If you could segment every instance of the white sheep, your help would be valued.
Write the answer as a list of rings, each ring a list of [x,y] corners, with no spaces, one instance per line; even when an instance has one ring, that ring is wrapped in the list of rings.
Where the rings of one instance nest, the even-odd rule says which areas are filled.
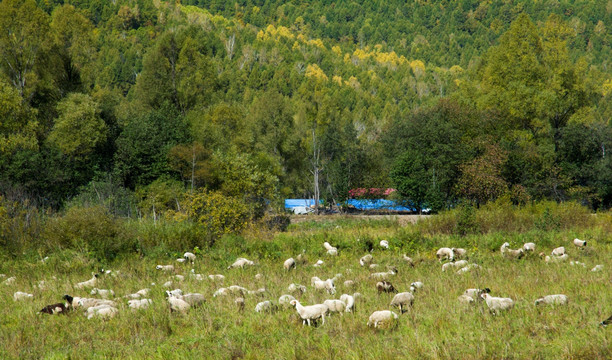
[[[371,264],[369,266],[368,265],[369,269],[375,269],[379,267],[379,265],[377,264],[373,264],[375,263]]]
[[[294,259],[295,258],[290,258],[286,260],[285,261],[283,265],[285,269],[286,270],[288,271],[295,268],[296,267],[296,263]]]
[[[180,298],[172,296],[168,297],[168,299],[170,306],[171,312],[175,312],[173,311],[184,313],[188,311],[191,307],[186,301]]]
[[[137,299],[133,299],[128,301],[128,305],[133,311],[135,310],[146,309],[152,304],[152,300],[150,299],[140,299],[142,300]]]
[[[461,274],[480,267],[479,265],[472,263],[460,269],[455,273],[460,274]]]
[[[255,311],[259,313],[265,312],[270,313],[274,312],[276,310],[276,306],[270,301],[266,300],[267,301],[260,302],[256,304]]]
[[[300,295],[306,292],[307,288],[305,286],[298,284],[292,283],[287,288],[289,292],[294,293],[299,292]]]
[[[254,264],[254,262],[245,258],[238,258],[232,265],[228,266],[228,269],[239,268],[243,268],[248,265],[249,266],[253,266]]]
[[[171,281],[166,281],[168,282],[165,282],[162,286],[166,288],[170,288],[174,286],[172,285],[175,284]]]
[[[202,304],[206,301],[204,296],[202,294],[198,293],[188,293],[186,294],[178,297],[188,303],[191,307],[197,307]]]
[[[323,304],[328,307],[329,311],[330,314],[336,312],[340,313],[341,315],[346,309],[346,303],[340,300],[332,299],[328,300],[324,300]]]
[[[92,288],[96,286],[98,279],[99,275],[97,274],[93,274],[93,277],[90,279],[86,281],[81,282],[74,285],[75,288],[77,289]]]
[[[479,296],[484,293],[490,293],[490,289],[489,288],[479,289],[475,288],[466,289],[463,295],[467,296],[473,299],[474,300],[476,300],[483,299]]]
[[[489,309],[494,315],[499,313],[499,311],[504,310],[511,309],[514,305],[513,299],[509,298],[493,297],[487,293],[484,293],[480,295],[485,301]]]
[[[570,265],[573,266],[579,266],[577,265],[584,267],[582,268],[586,268],[586,264],[578,261],[570,261]]]
[[[327,306],[323,304],[319,304],[307,306],[302,306],[298,300],[293,300],[289,303],[296,308],[296,310],[303,321],[303,325],[307,323],[310,327],[312,321],[322,318],[322,326],[325,322],[325,316],[329,310]]]
[[[225,276],[221,274],[211,274],[207,276],[210,280],[215,281],[221,282],[225,280]]]
[[[240,297],[239,297],[235,299],[234,302],[237,306],[238,307],[238,311],[244,311],[245,305],[244,298]]]
[[[509,248],[509,244],[510,243],[506,242],[501,246],[500,250],[503,257],[510,258],[519,259],[523,257],[524,255],[524,250],[521,248],[516,250],[512,249]]]
[[[156,268],[156,270],[159,270],[165,272],[174,272],[175,270],[174,266],[172,265],[157,265]]]
[[[552,250],[552,255],[555,256],[561,256],[565,255],[565,249],[562,245],[561,247],[556,248]]]
[[[390,270],[386,272],[379,272],[370,274],[370,276],[372,279],[381,280],[387,280],[390,276],[395,275],[396,275],[396,272],[394,270]]]
[[[459,302],[463,303],[464,304],[471,304],[475,302],[474,298],[465,294],[463,294],[458,297]]]
[[[564,255],[556,256],[545,256],[544,260],[548,263],[549,262],[555,263],[560,262],[566,261],[569,257],[567,254],[562,254]]]
[[[596,265],[595,267],[591,269],[591,272],[597,272],[603,270],[604,266],[600,264]]]
[[[344,294],[340,296],[340,300],[346,304],[345,311],[346,312],[353,312],[355,309],[355,300],[356,296],[354,295]]]
[[[248,290],[245,288],[241,286],[236,285],[232,285],[228,287],[228,289],[232,294],[237,295],[243,296],[248,293]]]
[[[313,266],[315,267],[319,267],[323,265],[324,263],[323,261],[319,259]]]
[[[566,305],[568,300],[567,296],[562,294],[557,294],[553,295],[548,295],[534,301],[536,306],[542,303],[546,304],[557,305]]]
[[[264,296],[267,290],[264,288],[259,288],[259,289],[251,291],[252,290],[248,290],[247,292],[249,295]]]
[[[204,280],[204,276],[201,274],[197,274],[194,269],[191,269],[190,274],[189,272],[189,277],[198,281],[202,281]]]
[[[372,326],[377,329],[379,325],[384,324],[388,324],[389,328],[398,318],[398,315],[392,311],[388,310],[383,310],[381,311],[376,311],[371,314],[368,321],[367,326],[370,327]]]
[[[183,295],[183,291],[180,289],[173,289],[175,290],[165,292],[167,297],[179,297]]]
[[[337,256],[338,252],[336,251],[338,250],[334,248],[334,249],[327,250],[327,254],[331,256]]]
[[[116,307],[117,306],[116,302],[110,300],[90,298],[78,298],[74,297],[72,304],[74,308],[81,308],[84,310],[86,310],[93,307],[104,306]],[[75,299],[78,299],[75,304]]]
[[[264,279],[264,275],[260,273],[259,273],[254,276],[256,280],[262,280]]]
[[[22,292],[18,291],[13,294],[13,297],[14,301],[28,300],[33,298],[33,294],[25,293],[27,292]]]
[[[577,247],[581,249],[582,249],[586,248],[587,244],[587,241],[581,240],[576,238],[576,239],[573,240],[573,244]]]
[[[331,246],[332,245],[328,242],[324,242],[323,245],[326,250],[336,249],[335,247]]]
[[[344,287],[348,288],[352,288],[356,286],[356,285],[355,281],[351,280],[346,280],[346,282],[345,280],[343,284],[344,286]]]
[[[178,258],[175,260],[179,263],[181,263],[181,264],[186,262],[186,259],[184,258]]]
[[[454,253],[452,249],[447,247],[444,247],[439,249],[436,253],[436,255],[439,261],[441,261],[445,259],[452,261],[454,260]]]
[[[320,280],[313,279],[312,283],[315,289],[318,290],[326,290],[329,294],[333,295],[337,292],[336,291],[333,279],[328,279],[324,281]]]
[[[536,246],[536,244],[532,242],[528,242],[523,245],[523,249],[526,253],[528,251],[532,252],[535,252]]]
[[[194,263],[196,259],[196,255],[194,253],[190,252],[185,252],[183,256],[185,259],[189,260],[192,264]]]
[[[411,283],[411,292],[415,292],[417,290],[415,289],[420,289],[424,287],[424,284],[422,282],[419,281]]]
[[[90,293],[90,295],[100,295],[103,299],[107,299],[110,297],[115,297],[115,294],[113,290],[103,289],[93,288]]]
[[[293,300],[297,300],[292,295],[286,294],[281,296],[280,296],[278,301],[280,305],[284,307],[288,307],[292,305],[289,303]]]
[[[442,270],[444,273],[447,269],[452,268],[459,268],[459,269],[464,267],[469,264],[468,263],[466,260],[460,260],[460,261],[444,263],[442,266]]]
[[[462,248],[452,248],[452,249],[454,256],[455,259],[460,258],[464,258],[467,254],[467,250],[466,250]]]
[[[414,266],[414,264],[413,259],[405,254],[403,256],[403,260],[407,263],[412,266]]]
[[[400,308],[400,313],[404,313],[406,310],[403,308],[407,307],[411,307],[414,301],[414,295],[410,292],[402,292],[395,295],[390,304],[390,306],[395,306]]]
[[[367,254],[360,258],[359,263],[362,267],[371,264],[373,260],[373,256],[369,254]]]
[[[112,318],[118,313],[118,309],[115,307],[108,305],[106,305],[102,304],[104,305],[100,305],[93,307],[91,307],[87,309],[87,318],[90,319],[97,317],[103,319],[107,319]]]
[[[387,240],[381,240],[379,244],[383,249],[389,249],[389,244]]]

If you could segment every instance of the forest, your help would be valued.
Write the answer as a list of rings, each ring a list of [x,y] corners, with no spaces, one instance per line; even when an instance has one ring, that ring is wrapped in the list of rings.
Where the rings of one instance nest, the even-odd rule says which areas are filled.
[[[438,211],[466,202],[479,206],[502,198],[516,205],[539,200],[575,201],[594,210],[612,207],[612,88],[611,47],[612,1],[556,0],[518,1],[328,1],[112,0],[3,0],[0,4],[0,190],[5,216],[35,208],[48,214],[76,207],[100,206],[113,216],[136,218],[184,218],[211,205],[232,207],[237,219],[256,219],[286,198],[309,198],[315,195],[315,178],[324,203],[342,203],[354,188],[395,188],[395,197]]]

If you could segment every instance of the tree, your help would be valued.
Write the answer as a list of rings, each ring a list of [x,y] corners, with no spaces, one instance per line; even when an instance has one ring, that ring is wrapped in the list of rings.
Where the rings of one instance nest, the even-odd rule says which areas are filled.
[[[493,201],[508,191],[508,185],[502,176],[502,169],[507,157],[506,153],[497,146],[489,144],[485,145],[484,153],[470,162],[460,166],[461,175],[457,184],[457,191],[464,197],[474,202],[478,205],[482,205],[489,201]]]
[[[430,183],[428,173],[430,169],[428,169],[423,153],[408,148],[402,155],[398,157],[389,175],[392,180],[395,187],[403,199],[408,201],[412,205],[420,212],[427,204],[427,194]]]

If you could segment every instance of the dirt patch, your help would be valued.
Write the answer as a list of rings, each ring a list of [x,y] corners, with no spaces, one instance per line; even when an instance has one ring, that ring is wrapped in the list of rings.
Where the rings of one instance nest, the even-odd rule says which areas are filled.
[[[430,215],[344,215],[340,214],[338,215],[295,215],[291,216],[291,223],[293,224],[308,221],[314,221],[318,222],[325,221],[331,221],[343,219],[353,219],[376,220],[384,219],[396,221],[402,226],[413,224],[422,219],[429,217]]]

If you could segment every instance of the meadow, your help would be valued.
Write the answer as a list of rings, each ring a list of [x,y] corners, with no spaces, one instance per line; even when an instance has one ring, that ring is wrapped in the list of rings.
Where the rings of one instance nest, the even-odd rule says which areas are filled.
[[[105,264],[75,249],[45,254],[50,257],[44,263],[34,256],[4,257],[0,267],[0,274],[17,277],[14,284],[0,286],[0,359],[22,358],[101,358],[168,359],[172,358],[319,359],[612,359],[612,331],[597,324],[612,314],[612,264],[612,217],[608,214],[591,214],[570,207],[516,211],[486,209],[457,211],[431,217],[415,224],[401,225],[395,220],[356,220],[346,217],[294,223],[285,233],[253,229],[249,234],[223,237],[208,249],[196,249],[198,258],[194,265],[177,263],[175,259],[183,254],[178,251],[124,254]],[[89,319],[77,311],[63,317],[37,314],[43,306],[61,301],[62,295],[89,296],[87,290],[75,290],[71,284],[87,280],[100,266],[118,272],[117,276],[102,276],[97,287],[114,290],[117,297],[150,287],[153,304],[149,309],[134,312],[127,308],[127,300],[121,298],[118,316],[109,320]],[[255,313],[255,304],[269,299],[276,303],[292,282],[306,285],[307,291],[298,298],[302,304],[309,305],[356,292],[363,294],[356,302],[356,312],[327,317],[325,324],[314,327],[303,326],[294,308],[281,309],[273,314]],[[416,292],[414,307],[400,317],[395,328],[378,330],[366,327],[372,311],[387,309],[394,294],[378,293],[369,274],[374,271],[385,271],[388,266],[395,266],[399,272],[388,280],[400,291],[407,291],[413,281],[423,281],[424,289]],[[156,264],[175,264],[176,274],[186,275],[183,282],[175,282],[173,288],[205,294],[207,302],[185,314],[170,313],[162,285],[171,275],[155,270]],[[549,254],[554,247],[565,246],[571,259],[585,263],[587,267],[545,263],[537,254],[518,260],[504,259],[498,249],[506,240],[516,249],[526,242],[536,242],[538,252]],[[491,295],[513,298],[514,308],[497,316],[491,315],[483,301],[473,305],[463,305],[457,299],[466,288],[491,288]],[[443,245],[468,249],[468,259],[481,267],[463,274],[442,270],[434,252]],[[233,296],[213,297],[216,288],[237,284],[251,290],[266,288],[264,296],[245,295],[245,311],[238,311]],[[310,284],[311,277],[329,278],[342,273],[335,296],[315,290]],[[533,305],[540,296],[561,293],[569,297],[568,306]],[[187,276],[192,268],[199,274],[225,274],[223,285],[206,279],[199,281]],[[358,261],[371,243],[376,270],[361,267]],[[304,252],[307,261],[288,272],[283,269],[283,261]],[[240,255],[256,262],[256,266],[227,270],[228,266]],[[15,291],[34,293],[34,299],[16,302],[12,299]],[[323,245],[326,240],[338,248],[338,256],[327,256]],[[570,243],[575,238],[587,239],[588,248],[580,251]],[[377,245],[381,239],[389,240],[390,247],[387,251]],[[402,260],[403,253],[413,257],[414,268]],[[346,289],[342,283],[349,279],[357,282],[354,288]],[[47,282],[47,290],[41,290],[35,286],[41,279]],[[602,271],[590,272],[597,263],[605,265]],[[312,266],[319,258],[325,262],[320,268]]]

